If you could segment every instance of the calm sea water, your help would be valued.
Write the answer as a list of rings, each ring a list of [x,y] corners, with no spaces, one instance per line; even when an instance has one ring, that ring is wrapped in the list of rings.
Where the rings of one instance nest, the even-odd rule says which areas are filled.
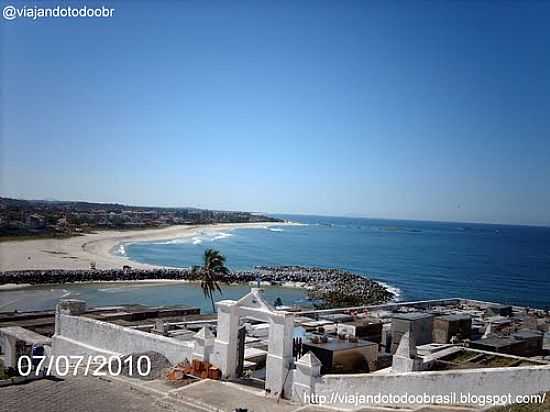
[[[125,254],[136,261],[182,267],[200,263],[202,253],[207,248],[219,249],[226,257],[228,265],[233,269],[249,269],[256,265],[314,265],[324,267],[337,267],[361,273],[399,289],[401,300],[461,297],[540,307],[550,307],[550,228],[517,226],[387,220],[306,216],[280,216],[305,225],[222,231],[208,235],[201,233],[191,239],[179,239],[126,245]]]
[[[69,284],[57,286],[47,286],[5,291],[0,291],[0,312],[17,310],[26,311],[54,309],[60,298],[85,300],[89,306],[106,306],[126,304],[141,304],[155,306],[188,305],[200,308],[202,313],[208,313],[212,311],[210,301],[204,298],[201,289],[197,284],[177,283],[165,283],[147,284],[141,282],[133,284],[114,283]],[[278,296],[287,304],[309,304],[304,299],[303,291],[291,288],[267,287],[264,292],[268,301],[273,302]],[[251,289],[247,286],[223,286],[223,295],[215,300],[226,299],[233,299],[237,300],[246,294]]]

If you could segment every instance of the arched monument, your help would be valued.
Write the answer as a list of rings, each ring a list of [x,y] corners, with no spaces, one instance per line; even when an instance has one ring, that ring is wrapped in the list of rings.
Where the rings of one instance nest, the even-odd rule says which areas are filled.
[[[217,335],[214,345],[214,351],[211,362],[220,369],[224,378],[236,378],[239,359],[238,342],[238,334],[241,316],[247,316],[270,324],[268,352],[266,363],[266,375],[265,390],[275,396],[280,396],[294,363],[292,348],[294,325],[294,314],[283,311],[277,311],[265,300],[262,289],[252,288],[250,293],[237,301],[231,300],[224,300],[216,303],[218,312]]]

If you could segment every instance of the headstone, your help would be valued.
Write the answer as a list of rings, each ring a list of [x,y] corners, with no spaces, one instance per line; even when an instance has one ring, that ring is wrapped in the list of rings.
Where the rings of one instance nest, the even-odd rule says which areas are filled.
[[[490,321],[487,326],[483,336],[482,335],[482,339],[486,339],[494,335],[493,334],[492,324]]]
[[[156,319],[155,322],[154,331],[159,334],[165,334],[166,332],[166,328],[164,323],[162,319]]]
[[[81,300],[71,299],[66,299],[64,300],[60,300],[56,308],[57,312],[61,314],[77,316],[85,312],[86,310],[86,302]]]
[[[408,332],[402,336],[397,349],[392,359],[392,373],[402,373],[422,370],[422,359],[417,356],[417,350],[414,335]]]
[[[408,332],[403,335],[397,348],[396,355],[413,359],[417,354],[417,350],[414,335],[413,333],[412,337],[410,332]]]

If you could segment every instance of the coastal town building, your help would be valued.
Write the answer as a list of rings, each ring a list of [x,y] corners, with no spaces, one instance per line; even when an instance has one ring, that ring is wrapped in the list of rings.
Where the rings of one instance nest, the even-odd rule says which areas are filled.
[[[23,236],[72,234],[90,232],[91,228],[108,229],[156,228],[177,225],[231,223],[274,222],[280,222],[281,220],[266,216],[247,212],[231,211],[218,211],[189,208],[167,208],[139,207],[113,204],[78,202],[41,201],[0,198],[0,236],[12,237]]]

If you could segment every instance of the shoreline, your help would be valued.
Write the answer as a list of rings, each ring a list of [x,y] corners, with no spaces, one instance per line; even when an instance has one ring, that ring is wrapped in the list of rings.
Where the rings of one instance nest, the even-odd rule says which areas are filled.
[[[146,279],[124,280],[94,280],[67,282],[63,283],[58,282],[33,284],[31,283],[12,283],[0,284],[0,293],[4,291],[11,291],[36,288],[36,289],[55,286],[68,285],[99,285],[103,284],[110,285],[127,285],[130,287],[133,285],[138,286],[142,285],[147,286],[174,284],[199,284],[201,280],[175,279]],[[274,284],[267,281],[262,281],[260,287],[275,287],[307,290],[312,288],[302,282],[289,282],[278,284]],[[255,286],[256,281],[251,281],[242,283],[236,282],[227,284],[222,286],[240,286],[244,285]]]
[[[152,269],[171,268],[166,266],[147,264],[134,261],[124,256],[112,254],[120,244],[138,242],[159,241],[179,239],[189,239],[201,232],[208,233],[216,232],[220,230],[228,230],[293,225],[297,223],[283,222],[257,222],[253,223],[232,223],[201,225],[179,225],[156,229],[148,229],[133,231],[101,231],[62,239],[46,238],[0,242],[0,272],[28,270],[90,270],[90,265],[93,261],[98,269],[121,269],[125,264],[137,269]]]
[[[235,230],[249,228],[269,229],[273,227],[297,224],[286,222],[260,222],[210,225],[171,226],[160,229],[149,229],[132,232],[106,231],[65,239],[40,239],[24,241],[4,242],[0,244],[0,292],[47,285],[115,283],[122,285],[166,284],[167,282],[194,283],[201,280],[187,268],[177,268],[136,262],[121,254],[115,254],[119,249],[124,254],[124,245],[139,242],[190,240],[195,236]],[[258,279],[262,285],[306,290],[306,295],[316,301],[338,306],[345,303],[351,305],[381,303],[398,299],[399,293],[388,285],[357,274],[338,269],[323,269],[316,267],[286,266],[259,266],[251,270],[233,272],[220,281],[227,285],[246,285],[253,286]]]

